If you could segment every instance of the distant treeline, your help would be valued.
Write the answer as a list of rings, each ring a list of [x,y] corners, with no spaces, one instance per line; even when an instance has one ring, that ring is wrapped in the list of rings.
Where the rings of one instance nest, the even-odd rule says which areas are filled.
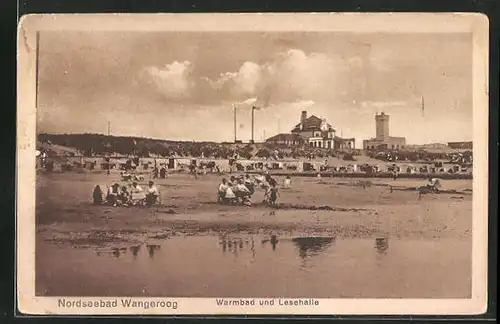
[[[201,142],[175,141],[135,137],[115,136],[110,136],[99,134],[48,134],[44,133],[38,135],[38,141],[42,143],[48,143],[75,149],[83,156],[100,156],[109,154],[130,155],[141,157],[159,156],[164,157],[176,156],[177,157],[201,157],[222,158],[227,159],[233,157],[235,153],[235,148],[230,145],[212,142]],[[248,146],[236,148],[236,153],[240,156],[246,158],[250,158],[253,147]]]

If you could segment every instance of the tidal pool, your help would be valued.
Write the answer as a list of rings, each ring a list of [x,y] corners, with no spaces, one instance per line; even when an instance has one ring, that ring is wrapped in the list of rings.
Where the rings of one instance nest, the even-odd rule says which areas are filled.
[[[464,239],[409,240],[384,237],[369,239],[349,239],[330,237],[311,237],[241,236],[222,237],[208,236],[176,236],[121,248],[77,248],[66,245],[59,246],[43,241],[37,241],[36,266],[36,294],[40,296],[103,296],[206,297],[304,297],[327,298],[471,298],[471,241]]]

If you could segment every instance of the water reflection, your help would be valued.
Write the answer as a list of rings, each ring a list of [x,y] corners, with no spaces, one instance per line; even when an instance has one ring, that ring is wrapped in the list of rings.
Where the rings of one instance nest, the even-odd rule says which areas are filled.
[[[126,248],[113,248],[112,251],[112,255],[117,258],[119,258],[121,255],[126,253]]]
[[[311,257],[317,255],[325,250],[335,241],[335,237],[298,237],[292,239],[292,242],[298,247],[299,251],[299,255],[303,262],[301,266],[306,268],[307,264],[306,260]]]
[[[162,247],[159,245],[147,245],[148,250],[150,259],[154,259],[154,257],[156,250],[158,250]]]
[[[320,237],[299,237],[288,235],[277,236],[248,233],[232,233],[231,237],[220,241],[217,236],[207,235],[183,238],[175,237],[165,242],[161,241],[134,242],[127,246],[126,250],[104,246],[87,249],[61,248],[44,242],[36,247],[42,258],[38,258],[37,278],[38,292],[55,296],[67,294],[76,296],[145,295],[144,288],[148,287],[146,295],[162,296],[167,295],[192,296],[195,291],[203,297],[223,295],[254,296],[309,296],[329,298],[380,298],[465,298],[470,291],[470,243],[456,240],[422,241],[395,240],[385,234],[368,238]],[[207,273],[217,273],[216,281],[233,282],[233,285],[207,285]],[[418,248],[427,258],[416,258],[407,253],[393,253],[397,251],[411,251]],[[399,272],[404,272],[400,286],[391,285]],[[266,276],[265,285],[255,285],[261,278],[263,272]],[[106,285],[90,284],[98,279],[106,279]],[[238,259],[234,260],[234,248],[237,249]],[[163,271],[166,264],[170,268],[167,274]],[[268,239],[262,246],[261,239]],[[223,245],[227,251],[223,255]],[[260,257],[255,257],[257,249]],[[152,254],[155,260],[149,260]],[[276,250],[271,250],[274,243]],[[436,292],[436,287],[442,290]]]
[[[275,251],[279,240],[278,240],[276,235],[271,235],[270,239],[266,239],[262,240],[262,243],[263,245],[269,242],[271,242],[270,243],[272,247],[273,251]]]
[[[225,251],[232,252],[236,257],[238,256],[238,252],[244,250],[245,247],[244,242],[244,239],[240,238],[228,238],[228,237],[224,235],[220,235],[219,238],[219,244],[221,247],[223,253],[227,252]],[[245,242],[248,246],[249,240],[247,239],[246,238]]]
[[[256,261],[255,260],[255,256],[256,252],[255,249],[255,245],[253,237],[251,239],[251,246],[252,258],[252,262]]]
[[[137,259],[137,257],[141,247],[142,246],[138,245],[136,246],[132,246],[130,247],[130,251],[131,251],[134,258],[135,259]]]
[[[387,254],[387,251],[389,247],[389,239],[386,237],[382,237],[380,238],[376,238],[375,241],[375,248],[379,256],[382,256]]]
[[[298,250],[299,257],[302,259],[301,267],[305,267],[308,259],[325,251],[330,246],[335,243],[336,237],[294,237],[291,241]],[[230,238],[222,234],[219,238],[219,245],[224,255],[228,251],[237,259],[240,252],[246,249],[251,251],[252,255],[252,262],[255,262],[256,250],[254,237],[240,238]],[[129,250],[134,259],[136,261],[141,250],[142,245],[136,245],[125,248],[113,248],[107,251],[96,251],[97,256],[101,256],[104,253],[115,258],[119,258]],[[384,256],[388,253],[389,245],[389,237],[377,237],[374,246],[378,259]],[[280,240],[274,233],[265,239],[261,240],[262,246],[270,245],[273,251],[276,251]],[[157,251],[161,249],[161,245],[155,244],[147,244],[146,246],[150,259],[154,260]],[[285,248],[290,240],[284,237],[282,240]]]

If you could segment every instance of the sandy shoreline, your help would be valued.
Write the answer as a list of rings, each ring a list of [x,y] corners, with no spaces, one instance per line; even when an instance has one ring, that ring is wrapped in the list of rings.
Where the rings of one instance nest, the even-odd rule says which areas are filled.
[[[427,195],[422,200],[418,200],[415,192],[400,190],[389,191],[389,186],[396,188],[409,188],[417,183],[400,180],[386,182],[377,178],[372,186],[364,189],[343,180],[326,179],[319,182],[315,179],[295,180],[293,188],[289,190],[281,190],[281,208],[273,209],[260,204],[262,192],[256,192],[253,206],[223,206],[215,203],[215,187],[220,179],[212,176],[197,180],[187,176],[180,176],[158,181],[162,194],[163,206],[150,208],[95,206],[89,202],[89,194],[96,181],[103,181],[102,177],[79,175],[69,176],[63,174],[49,177],[39,176],[37,198],[37,238],[54,243],[87,246],[109,246],[148,241],[152,239],[177,235],[222,235],[226,233],[271,234],[296,236],[321,235],[362,238],[386,236],[402,238],[471,238],[472,197],[469,191],[472,183],[466,180],[449,181],[447,189],[457,190],[460,194]]]

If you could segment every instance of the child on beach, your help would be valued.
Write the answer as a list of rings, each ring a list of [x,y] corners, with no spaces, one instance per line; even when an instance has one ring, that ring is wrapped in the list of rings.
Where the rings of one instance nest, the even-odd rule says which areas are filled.
[[[291,188],[291,178],[290,176],[286,176],[286,177],[283,182],[283,188],[287,189]]]
[[[276,205],[277,199],[279,195],[278,188],[279,187],[275,184],[273,184],[269,190],[268,199],[268,204],[273,206]]]

